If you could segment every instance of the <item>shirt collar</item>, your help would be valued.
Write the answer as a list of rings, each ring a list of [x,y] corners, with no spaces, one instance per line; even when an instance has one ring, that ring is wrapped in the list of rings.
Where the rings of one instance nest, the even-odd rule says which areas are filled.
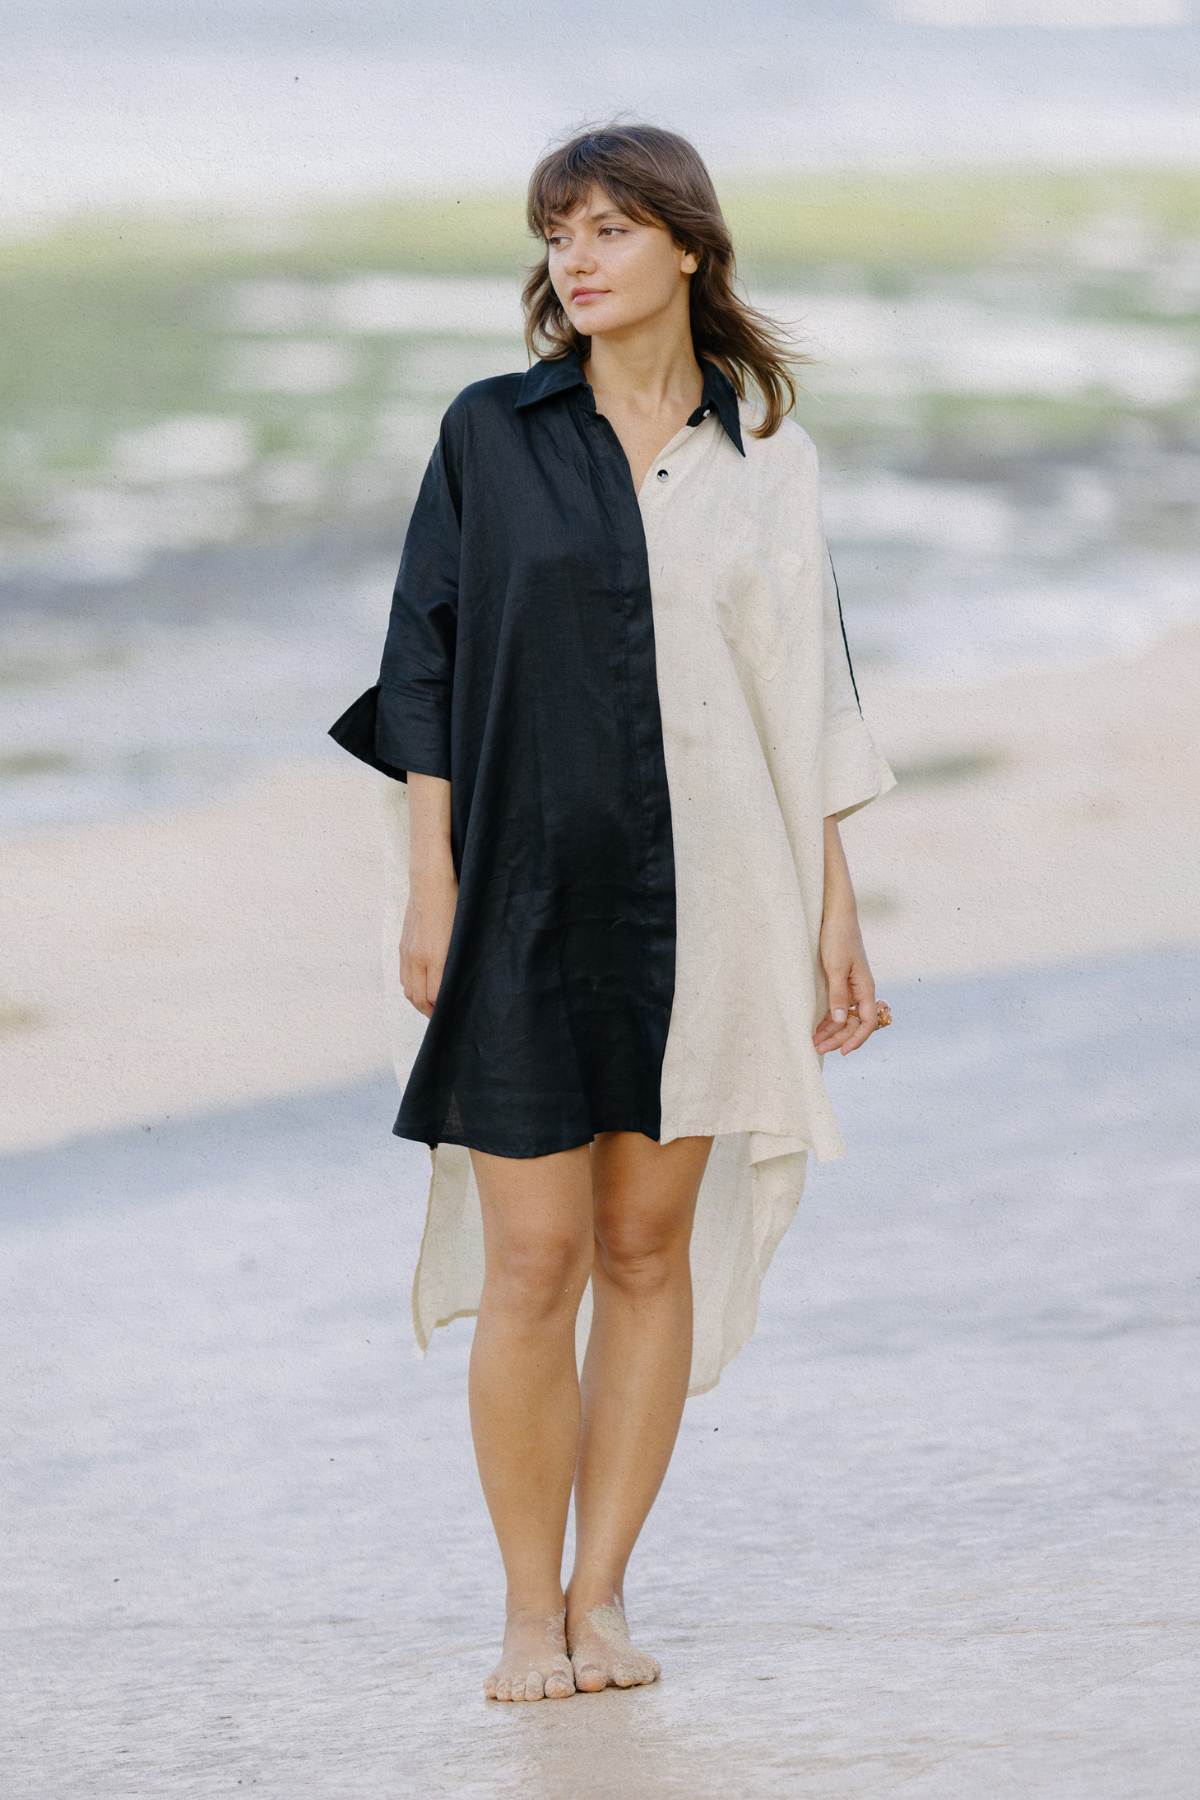
[[[556,393],[586,384],[579,351],[571,345],[562,356],[537,360],[521,377],[514,406],[520,409]],[[701,355],[699,359],[703,373],[703,387],[700,403],[686,421],[689,426],[698,424],[714,408],[725,431],[740,453],[745,456],[740,425],[738,396],[731,380],[712,360]]]

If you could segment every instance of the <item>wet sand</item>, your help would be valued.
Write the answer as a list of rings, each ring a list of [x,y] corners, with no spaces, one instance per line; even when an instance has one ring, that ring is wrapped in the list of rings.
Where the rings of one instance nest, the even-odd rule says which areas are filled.
[[[369,776],[339,762],[275,770],[202,809],[6,845],[4,881],[25,919],[8,986],[43,1022],[0,1038],[10,1118],[0,1169],[0,1411],[9,1487],[0,1559],[4,1787],[15,1796],[336,1795],[810,1796],[814,1800],[1191,1799],[1200,1778],[1200,1582],[1194,1550],[1200,1407],[1196,1089],[1200,957],[1194,910],[1196,633],[1184,632],[1141,660],[925,698],[864,680],[864,701],[903,786],[845,826],[873,963],[897,1025],[827,1070],[850,1155],[818,1171],[770,1272],[756,1336],[709,1393],[688,1403],[673,1464],[632,1563],[625,1594],[634,1633],[664,1664],[652,1687],[514,1707],[481,1698],[501,1640],[503,1580],[471,1453],[465,1394],[470,1322],[450,1327],[423,1364],[415,1356],[406,1308],[428,1153],[389,1135],[395,1097],[378,1001],[378,859]],[[912,779],[923,761],[989,750],[1000,760],[966,779]]]
[[[851,1155],[814,1179],[765,1286],[758,1333],[711,1392],[688,1403],[674,1460],[631,1567],[625,1595],[635,1633],[664,1663],[652,1687],[512,1707],[480,1695],[500,1645],[503,1581],[471,1455],[465,1396],[468,1322],[451,1326],[423,1364],[414,1355],[404,1296],[418,1233],[423,1150],[388,1138],[392,1079],[116,1132],[5,1160],[1,1313],[8,1504],[0,1548],[5,1704],[0,1730],[7,1793],[152,1799],[250,1789],[268,1795],[759,1796],[1192,1800],[1199,1772],[1200,1576],[1194,1552],[1200,1373],[1195,1275],[1200,1247],[1194,1095],[1200,953],[1172,949],[1004,974],[897,984],[899,1028],[880,1036],[874,1061],[834,1068]]]

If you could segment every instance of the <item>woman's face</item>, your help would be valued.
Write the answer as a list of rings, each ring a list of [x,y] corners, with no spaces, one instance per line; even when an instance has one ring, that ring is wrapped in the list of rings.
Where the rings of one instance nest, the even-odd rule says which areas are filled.
[[[567,216],[554,217],[546,227],[549,278],[569,321],[584,336],[598,336],[639,325],[686,299],[686,276],[696,271],[696,254],[679,249],[663,225],[639,223],[621,211],[616,201],[594,186],[586,200]]]

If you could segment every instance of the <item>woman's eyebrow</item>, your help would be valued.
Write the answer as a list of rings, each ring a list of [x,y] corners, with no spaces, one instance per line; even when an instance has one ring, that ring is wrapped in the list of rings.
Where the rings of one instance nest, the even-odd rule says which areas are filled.
[[[609,208],[583,215],[585,219],[598,220],[611,217],[623,217],[627,216],[618,209]],[[565,214],[550,214],[547,220],[547,224],[566,223]]]

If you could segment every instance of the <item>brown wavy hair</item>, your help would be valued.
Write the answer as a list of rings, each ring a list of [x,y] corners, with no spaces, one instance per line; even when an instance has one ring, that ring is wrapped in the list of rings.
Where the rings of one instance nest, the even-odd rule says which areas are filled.
[[[750,377],[761,395],[766,418],[752,433],[762,439],[773,435],[796,401],[796,386],[786,364],[815,362],[816,358],[787,348],[782,327],[735,294],[736,264],[731,235],[706,166],[694,146],[683,136],[652,124],[613,124],[577,133],[542,156],[531,174],[527,194],[527,224],[532,235],[544,242],[550,220],[584,203],[594,183],[633,220],[667,227],[677,245],[698,255],[698,268],[689,278],[690,323],[695,354],[708,356],[722,367],[742,399]],[[572,347],[586,360],[591,339],[574,328],[550,283],[546,252],[529,273],[522,290],[525,344],[531,357],[552,357]]]

